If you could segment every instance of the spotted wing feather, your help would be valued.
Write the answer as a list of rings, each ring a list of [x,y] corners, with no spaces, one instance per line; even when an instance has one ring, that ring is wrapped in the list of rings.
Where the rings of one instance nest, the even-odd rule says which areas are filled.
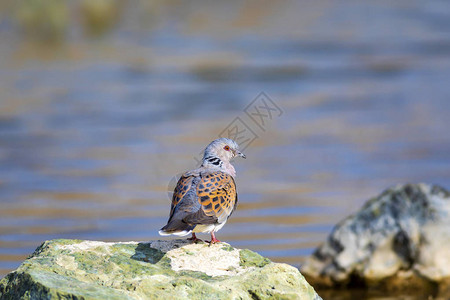
[[[182,175],[175,188],[172,198],[171,210],[169,219],[166,225],[160,230],[160,234],[164,235],[167,234],[184,234],[184,233],[188,234],[196,225],[189,222],[185,222],[185,218],[188,218],[200,210],[201,205],[198,203],[196,193],[196,187],[201,178],[198,173],[189,172]]]
[[[237,202],[236,186],[233,177],[226,173],[219,171],[210,173],[202,174],[202,178],[197,186],[197,194],[201,207],[202,212],[207,216],[216,219],[218,223],[222,223],[230,216],[234,209]]]
[[[172,198],[172,202],[171,207],[170,216],[172,216],[175,208],[178,204],[192,187],[192,182],[194,177],[189,174],[183,174],[179,180],[174,190],[174,192]]]

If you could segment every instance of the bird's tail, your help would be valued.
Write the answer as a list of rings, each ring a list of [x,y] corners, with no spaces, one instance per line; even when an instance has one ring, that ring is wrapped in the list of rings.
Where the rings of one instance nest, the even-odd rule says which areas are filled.
[[[181,236],[185,236],[191,233],[195,226],[189,225],[185,223],[181,222],[171,222],[169,223],[159,230],[159,235],[164,236],[172,235]]]
[[[172,232],[166,231],[162,229],[157,233],[162,236],[174,235],[181,236],[185,236],[191,233],[192,231],[193,230],[186,231],[186,230],[174,232]]]

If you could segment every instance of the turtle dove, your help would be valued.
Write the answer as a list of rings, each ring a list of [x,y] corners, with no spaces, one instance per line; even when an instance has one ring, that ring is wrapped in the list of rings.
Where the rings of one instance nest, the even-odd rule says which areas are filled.
[[[238,200],[236,191],[236,187],[234,179],[236,172],[230,162],[234,157],[239,156],[245,158],[247,157],[238,150],[238,144],[233,140],[226,138],[219,138],[210,143],[205,149],[202,164],[199,168],[183,174],[176,185],[172,199],[170,214],[167,224],[159,232],[160,235],[171,235],[184,236],[192,233],[191,240],[197,241],[196,232],[210,233],[211,237],[211,244],[220,242],[215,236],[215,232],[221,229],[236,208]]]

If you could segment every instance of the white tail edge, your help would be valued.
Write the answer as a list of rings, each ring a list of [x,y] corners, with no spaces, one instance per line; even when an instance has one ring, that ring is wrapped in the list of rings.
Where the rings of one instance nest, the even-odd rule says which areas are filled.
[[[164,236],[172,235],[181,236],[185,236],[191,233],[192,231],[193,230],[185,231],[187,230],[182,231],[169,233],[162,230],[158,231],[159,235]]]

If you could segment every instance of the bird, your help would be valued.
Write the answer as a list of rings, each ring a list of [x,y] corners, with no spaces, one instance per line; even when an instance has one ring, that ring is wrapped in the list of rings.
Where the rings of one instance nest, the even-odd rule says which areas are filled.
[[[215,237],[215,233],[223,227],[231,215],[236,210],[238,200],[235,182],[236,170],[230,162],[233,158],[238,157],[246,158],[245,154],[239,151],[239,146],[234,140],[227,138],[219,138],[211,142],[205,149],[201,166],[197,169],[185,172],[178,181],[173,194],[169,218],[167,224],[159,230],[159,234],[163,236],[171,235],[182,236],[188,235],[192,232],[192,237],[188,239],[196,242],[201,240],[196,237],[196,233],[210,233],[211,237],[210,245],[220,242],[222,242]]]

